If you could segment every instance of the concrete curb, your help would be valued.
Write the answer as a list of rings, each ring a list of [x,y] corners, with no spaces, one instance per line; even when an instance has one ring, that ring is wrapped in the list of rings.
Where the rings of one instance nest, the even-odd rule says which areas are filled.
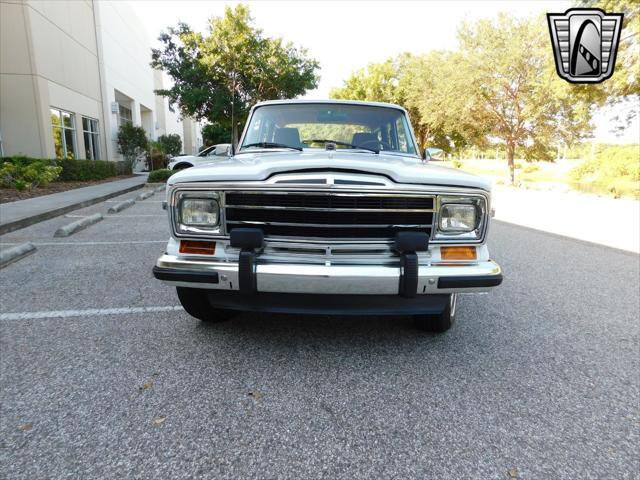
[[[67,237],[87,227],[100,221],[104,218],[102,214],[97,213],[66,225],[61,227],[54,233],[54,237]]]
[[[36,251],[36,247],[30,242],[28,242],[5,249],[0,251],[0,269]]]
[[[138,201],[144,200],[154,195],[154,191],[150,190],[149,190],[138,194],[138,196],[136,198],[137,202]]]
[[[131,199],[116,204],[112,206],[108,209],[108,213],[116,213],[121,211],[135,204],[135,200]]]
[[[62,207],[54,209],[25,218],[20,219],[6,224],[0,225],[0,235],[24,228],[31,225],[56,217],[75,210],[96,204],[117,196],[142,188],[145,184],[141,184],[128,187],[103,195],[87,200],[82,201]]]

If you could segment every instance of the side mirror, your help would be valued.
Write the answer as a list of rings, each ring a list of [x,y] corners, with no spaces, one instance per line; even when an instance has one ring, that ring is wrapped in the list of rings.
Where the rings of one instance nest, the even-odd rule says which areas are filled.
[[[425,148],[424,151],[423,158],[425,162],[427,162],[431,160],[431,158],[432,158],[428,148]]]

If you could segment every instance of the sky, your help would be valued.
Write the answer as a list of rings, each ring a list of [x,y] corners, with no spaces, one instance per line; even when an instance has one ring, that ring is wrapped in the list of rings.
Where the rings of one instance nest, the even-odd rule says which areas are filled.
[[[472,22],[482,18],[492,18],[502,11],[518,16],[542,15],[548,12],[563,12],[572,5],[568,1],[516,1],[335,1],[246,1],[257,26],[268,36],[282,38],[308,50],[309,55],[321,63],[319,88],[307,93],[306,98],[328,98],[331,88],[339,87],[351,72],[372,63],[383,61],[402,52],[425,53],[431,50],[456,48],[456,31],[464,21]],[[233,5],[238,2],[222,1],[169,1],[133,0],[129,2],[145,27],[152,46],[158,45],[157,38],[161,30],[183,21],[195,30],[206,31],[208,19],[213,16],[221,16],[226,5]],[[602,112],[593,119],[596,124],[596,138],[600,141],[638,141],[640,126],[636,121],[620,139],[609,133],[609,117],[617,112]]]

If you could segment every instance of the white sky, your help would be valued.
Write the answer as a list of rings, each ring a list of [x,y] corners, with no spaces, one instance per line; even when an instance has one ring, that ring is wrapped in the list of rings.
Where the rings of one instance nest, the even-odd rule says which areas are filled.
[[[456,45],[456,32],[462,22],[495,17],[501,10],[519,16],[540,15],[549,12],[564,12],[571,4],[566,1],[391,1],[247,1],[256,24],[267,36],[278,37],[308,49],[310,55],[321,63],[319,88],[305,95],[310,98],[327,98],[331,88],[341,85],[352,71],[373,62],[379,62],[403,52],[422,53],[437,49],[453,49]],[[238,2],[224,1],[169,1],[131,0],[130,4],[146,28],[152,46],[157,46],[159,32],[182,21],[199,31],[205,31],[208,18],[222,15],[226,5],[233,5]],[[595,118],[597,140],[611,142],[628,141],[639,142],[640,126],[637,121],[625,133],[624,138],[618,139],[609,133],[609,115],[601,114]]]

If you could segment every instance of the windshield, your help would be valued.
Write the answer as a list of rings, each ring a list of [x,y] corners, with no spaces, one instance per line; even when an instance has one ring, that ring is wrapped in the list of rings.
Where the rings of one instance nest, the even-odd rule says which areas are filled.
[[[328,143],[333,144],[331,148],[356,151],[395,152],[416,155],[415,145],[409,127],[407,119],[403,111],[395,108],[365,105],[297,103],[291,104],[264,105],[255,109],[242,142],[241,149],[246,150],[266,148],[283,148],[298,149],[318,148],[325,149]]]
[[[203,157],[207,156],[215,150],[216,146],[217,145],[213,145],[202,150],[198,155],[199,157]]]

